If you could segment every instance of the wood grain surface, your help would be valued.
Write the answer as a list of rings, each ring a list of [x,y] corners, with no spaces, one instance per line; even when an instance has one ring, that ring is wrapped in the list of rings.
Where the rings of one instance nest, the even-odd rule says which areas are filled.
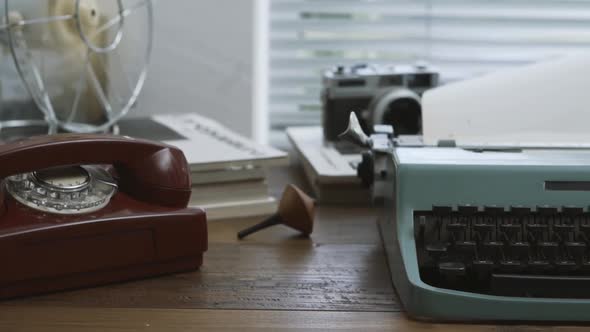
[[[378,215],[373,208],[364,207],[318,206],[315,231],[310,238],[299,237],[294,231],[283,226],[278,226],[253,235],[239,242],[236,238],[237,231],[258,221],[254,219],[215,221],[209,223],[209,247],[202,270],[198,271],[112,285],[0,302],[0,331],[224,331],[229,330],[252,331],[467,331],[557,331],[584,330],[588,328],[568,326],[476,325],[438,324],[412,321],[405,316],[397,301],[390,279],[383,248],[376,221]],[[290,180],[302,184],[301,174],[292,168],[281,168],[271,173],[271,189],[278,196],[283,185]]]
[[[153,308],[245,309],[288,310],[368,311],[395,311],[399,310],[391,282],[373,208],[355,207],[344,209],[337,206],[318,206],[314,233],[308,238],[299,236],[297,232],[281,225],[256,233],[241,241],[236,239],[236,232],[259,221],[254,219],[215,221],[209,223],[209,247],[202,267],[199,271],[94,288],[53,294],[9,301],[4,304],[24,306],[82,306],[86,307]],[[276,169],[272,177],[274,193],[279,196],[286,179],[293,178],[300,183],[305,183],[287,169]]]
[[[460,324],[428,323],[409,320],[402,313],[390,312],[285,311],[249,310],[160,309],[62,308],[32,307],[22,308],[4,307],[0,311],[0,331],[17,332],[43,331],[48,332],[78,331],[83,332],[99,332],[110,331],[117,332],[140,331],[197,331],[201,332],[238,331],[243,332],[266,331],[298,331],[403,332],[408,331],[425,332],[529,332],[550,331],[554,332],[587,331],[588,327],[562,326],[530,326],[520,325]]]

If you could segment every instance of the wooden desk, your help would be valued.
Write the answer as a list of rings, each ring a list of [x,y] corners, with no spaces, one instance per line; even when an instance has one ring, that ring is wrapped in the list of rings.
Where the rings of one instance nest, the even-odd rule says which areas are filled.
[[[317,211],[316,227],[310,239],[298,237],[292,230],[280,226],[258,233],[240,242],[236,241],[236,232],[258,220],[239,220],[217,221],[209,223],[210,245],[201,271],[88,289],[17,300],[0,303],[0,331],[175,331],[272,331],[286,329],[293,331],[495,331],[540,331],[543,327],[435,324],[411,321],[405,317],[398,303],[391,283],[374,211],[368,208],[354,207],[320,206]],[[270,183],[273,191],[278,197],[285,182],[304,183],[299,172],[290,167],[272,171]],[[570,330],[576,327],[544,327],[549,330]]]

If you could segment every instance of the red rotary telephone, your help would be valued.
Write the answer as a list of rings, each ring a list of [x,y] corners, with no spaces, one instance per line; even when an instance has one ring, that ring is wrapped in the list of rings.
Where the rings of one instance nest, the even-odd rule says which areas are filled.
[[[183,153],[177,148],[163,144],[117,136],[65,134],[30,138],[0,146],[0,261],[3,271],[0,275],[0,299],[88,286],[195,269],[201,265],[203,252],[207,250],[206,216],[204,210],[187,208],[191,192],[190,170]]]

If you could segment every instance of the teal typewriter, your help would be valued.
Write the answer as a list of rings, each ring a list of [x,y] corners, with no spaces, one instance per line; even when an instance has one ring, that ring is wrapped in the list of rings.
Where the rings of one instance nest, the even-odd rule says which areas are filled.
[[[551,150],[531,149],[492,150],[451,147],[401,146],[394,140],[390,128],[378,128],[371,137],[365,136],[352,115],[349,131],[343,136],[369,149],[358,168],[359,175],[365,183],[372,185],[373,194],[384,199],[385,210],[380,223],[393,282],[400,299],[408,314],[416,319],[457,320],[566,321],[590,321],[590,150],[558,149]]]

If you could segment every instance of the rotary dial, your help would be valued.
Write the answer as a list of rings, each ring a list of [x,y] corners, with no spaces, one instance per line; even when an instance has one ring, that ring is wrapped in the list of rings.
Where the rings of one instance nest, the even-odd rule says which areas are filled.
[[[106,206],[116,191],[117,185],[111,175],[102,168],[97,166],[66,166],[46,169],[34,172],[15,175],[7,178],[6,189],[18,202],[34,209],[44,212],[60,214],[82,214],[96,211]]]

